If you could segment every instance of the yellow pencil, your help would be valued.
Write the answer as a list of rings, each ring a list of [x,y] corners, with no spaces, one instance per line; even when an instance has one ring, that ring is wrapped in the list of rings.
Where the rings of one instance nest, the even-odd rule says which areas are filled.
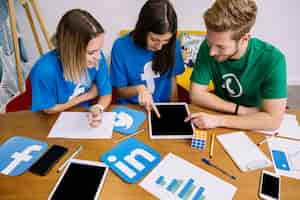
[[[211,138],[210,142],[211,140],[210,147],[209,158],[212,158],[213,156],[214,141],[215,139],[215,133],[212,133]]]

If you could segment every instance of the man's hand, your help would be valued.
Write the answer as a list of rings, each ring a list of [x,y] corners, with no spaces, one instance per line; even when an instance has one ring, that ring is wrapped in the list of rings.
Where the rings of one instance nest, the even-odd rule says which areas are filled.
[[[201,129],[217,128],[218,127],[222,126],[223,122],[223,120],[222,116],[215,115],[209,114],[203,112],[199,112],[197,113],[193,113],[188,116],[185,120],[185,122],[191,121],[195,126]]]

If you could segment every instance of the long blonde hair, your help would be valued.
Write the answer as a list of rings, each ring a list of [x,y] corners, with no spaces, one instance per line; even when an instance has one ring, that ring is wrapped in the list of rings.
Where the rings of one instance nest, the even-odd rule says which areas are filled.
[[[56,48],[57,52],[62,64],[64,78],[67,80],[72,81],[79,84],[82,76],[87,73],[86,62],[86,48],[90,40],[98,36],[100,34],[105,32],[102,27],[93,16],[86,11],[79,9],[73,9],[64,14],[59,23],[57,29],[55,37]]]
[[[242,36],[250,31],[252,27],[255,23],[257,12],[257,6],[255,0],[216,0],[212,7],[207,10],[204,14],[204,19],[207,29],[217,32],[233,31],[232,39],[239,40]]]

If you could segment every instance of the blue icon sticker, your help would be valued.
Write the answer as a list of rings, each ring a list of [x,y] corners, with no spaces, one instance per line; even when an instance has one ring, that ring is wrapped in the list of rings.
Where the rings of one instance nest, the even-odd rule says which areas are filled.
[[[276,150],[272,150],[272,154],[273,158],[276,168],[281,170],[290,171],[290,169],[288,161],[286,155],[283,151]]]
[[[160,162],[160,154],[156,151],[143,143],[139,140],[134,138],[129,138],[102,155],[99,159],[104,162],[118,175],[125,181],[129,183],[135,183],[143,177]]]
[[[9,139],[5,143],[0,146],[0,173],[11,176],[16,176],[21,174],[33,165],[48,148],[48,144],[44,142],[39,141],[28,138],[16,136]]]
[[[146,117],[145,113],[143,112],[128,108],[123,106],[120,106],[115,108],[111,111],[116,113],[116,117],[114,125],[114,131],[124,134],[128,135],[133,133],[136,132],[140,125],[145,121]]]

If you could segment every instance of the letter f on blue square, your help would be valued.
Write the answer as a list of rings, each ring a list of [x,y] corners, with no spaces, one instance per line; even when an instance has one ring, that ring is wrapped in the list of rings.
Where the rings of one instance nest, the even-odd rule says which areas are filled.
[[[21,174],[24,172],[35,163],[43,153],[47,150],[48,144],[44,142],[33,140],[29,138],[21,137],[16,136],[9,139],[4,144],[0,146],[0,173],[11,176],[16,176]]]

